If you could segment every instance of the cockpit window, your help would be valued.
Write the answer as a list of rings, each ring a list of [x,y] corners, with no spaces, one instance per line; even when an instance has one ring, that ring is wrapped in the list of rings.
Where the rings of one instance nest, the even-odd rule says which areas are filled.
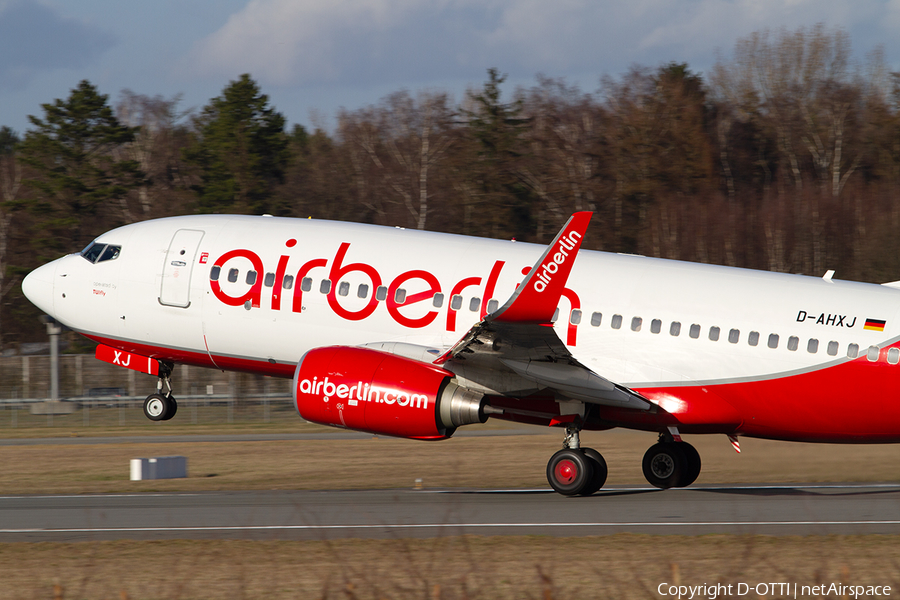
[[[119,255],[121,248],[120,246],[112,245],[107,245],[103,253],[100,257],[97,262],[102,262],[116,259]]]
[[[92,263],[103,262],[116,259],[119,255],[121,250],[121,246],[94,242],[89,245],[81,252],[81,256]]]

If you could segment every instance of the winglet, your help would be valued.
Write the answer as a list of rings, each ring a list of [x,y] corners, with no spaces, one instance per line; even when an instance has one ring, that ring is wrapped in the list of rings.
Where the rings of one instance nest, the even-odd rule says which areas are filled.
[[[486,320],[502,322],[532,322],[549,323],[557,307],[593,212],[584,211],[573,214],[507,302],[496,312],[488,316]]]

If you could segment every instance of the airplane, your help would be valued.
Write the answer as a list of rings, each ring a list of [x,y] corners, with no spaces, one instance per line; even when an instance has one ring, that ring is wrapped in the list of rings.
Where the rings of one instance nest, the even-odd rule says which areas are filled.
[[[96,358],[157,377],[157,389],[142,405],[149,420],[169,420],[177,413],[170,377],[176,363],[291,378],[293,399],[300,416],[313,423],[417,440],[446,440],[460,427],[493,419],[561,428],[564,446],[548,460],[546,471],[551,488],[565,496],[592,495],[605,484],[608,468],[600,452],[580,445],[580,431],[620,427],[657,433],[657,440],[644,455],[641,468],[648,482],[657,488],[686,487],[700,476],[701,456],[683,434],[725,434],[739,453],[741,436],[820,443],[894,443],[900,441],[900,403],[893,398],[900,382],[900,282],[880,285],[834,280],[832,270],[820,278],[585,250],[581,246],[592,212],[574,213],[548,246],[352,223],[260,216],[206,215],[172,217],[126,225],[100,235],[80,253],[62,257],[31,272],[22,283],[25,296],[53,319],[97,342]]]

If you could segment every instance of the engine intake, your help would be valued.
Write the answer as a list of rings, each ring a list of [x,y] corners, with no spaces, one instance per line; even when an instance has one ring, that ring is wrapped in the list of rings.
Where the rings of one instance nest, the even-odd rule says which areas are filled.
[[[441,439],[450,437],[458,426],[487,421],[486,401],[483,395],[455,384],[452,373],[436,366],[368,348],[335,346],[311,350],[304,355],[294,372],[293,395],[299,414],[308,421],[378,434],[419,439]]]

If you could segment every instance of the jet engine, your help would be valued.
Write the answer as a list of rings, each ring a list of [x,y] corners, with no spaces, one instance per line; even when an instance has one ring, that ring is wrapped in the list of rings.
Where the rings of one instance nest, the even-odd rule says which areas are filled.
[[[388,353],[367,348],[333,346],[314,349],[306,353],[296,367],[293,384],[293,396],[299,413],[306,421],[378,434],[417,439],[442,439],[450,437],[458,426],[487,421],[486,400],[482,394],[459,386],[453,380],[453,373],[432,365]]]

